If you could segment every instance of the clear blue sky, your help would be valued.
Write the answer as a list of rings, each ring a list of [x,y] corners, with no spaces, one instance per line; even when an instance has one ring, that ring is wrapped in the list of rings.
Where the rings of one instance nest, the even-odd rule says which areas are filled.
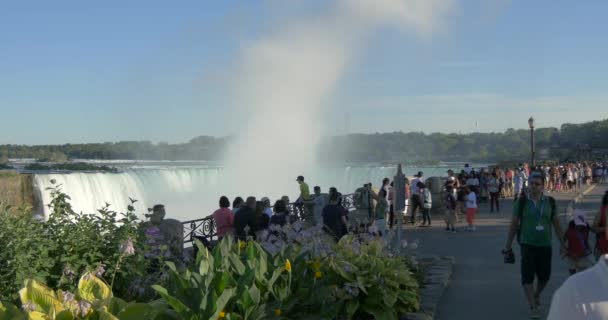
[[[184,142],[198,135],[229,135],[231,129],[227,86],[241,49],[291,19],[297,19],[309,12],[322,12],[332,1],[272,0],[250,1],[57,1],[2,1],[0,8],[0,143],[27,144],[94,142],[133,140]],[[523,128],[529,115],[534,115],[538,126],[558,126],[564,122],[579,122],[608,118],[608,45],[607,0],[576,1],[539,0],[529,1],[455,0],[455,8],[444,29],[427,39],[386,29],[376,33],[332,94],[327,117],[336,123],[334,133],[344,133],[344,114],[351,114],[350,132],[420,131],[435,132],[503,131],[507,128]]]

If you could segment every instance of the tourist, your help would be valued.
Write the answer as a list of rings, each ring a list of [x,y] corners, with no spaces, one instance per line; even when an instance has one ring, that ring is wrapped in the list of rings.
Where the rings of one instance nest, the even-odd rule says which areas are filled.
[[[599,320],[608,319],[608,308],[605,303],[608,299],[608,265],[608,255],[603,255],[593,267],[569,277],[554,294],[547,319],[550,320],[571,320],[576,319]]]
[[[300,209],[301,215],[301,219],[303,219],[307,224],[312,225],[314,224],[313,209],[312,204],[307,203],[305,202],[311,200],[309,188],[308,184],[304,182],[304,178],[301,174],[296,180],[299,185],[300,193],[296,203]]]
[[[255,213],[257,206],[256,198],[252,196],[247,198],[244,206],[235,214],[234,219],[234,226],[235,238],[242,241],[247,241],[249,236],[255,240],[256,233],[258,226],[258,220]]]
[[[418,186],[418,182],[423,182],[423,172],[419,171],[415,178],[411,182],[411,215],[410,220],[411,224],[415,224],[416,212],[419,208],[421,211],[423,207],[422,198]]]
[[[373,199],[377,201],[374,213],[373,221],[372,223],[375,228],[378,232],[378,235],[382,235],[384,233],[387,226],[386,221],[386,217],[389,209],[388,206],[388,202],[386,198],[386,190],[381,188],[377,194],[372,190],[371,193]]]
[[[593,262],[590,258],[592,252],[589,245],[588,240],[590,229],[589,225],[585,220],[584,215],[580,212],[576,212],[573,220],[569,224],[564,237],[564,240],[566,244],[566,255],[568,263],[568,268],[571,275],[577,272],[583,271],[593,265]]]
[[[339,194],[336,192],[329,192],[329,204],[324,208],[322,213],[324,229],[331,235],[333,236],[336,241],[340,239],[343,236],[346,229],[347,222],[346,217],[342,208],[338,204]]]
[[[465,199],[466,217],[467,225],[468,223],[467,231],[475,231],[476,229],[474,222],[477,210],[477,198],[475,193],[467,186],[464,189]]]
[[[512,168],[508,168],[505,173],[505,190],[504,197],[507,198],[513,197],[514,189],[514,171]]]
[[[371,197],[370,190],[367,183],[361,187],[355,190],[353,197],[354,207],[355,205],[355,211],[351,213],[352,215],[352,219],[351,224],[354,223],[358,227],[365,224],[369,219],[371,215],[371,207],[372,201]]]
[[[514,177],[514,199],[517,199],[523,194],[526,181],[527,181],[527,174],[526,174],[524,169],[520,166],[516,171]]]
[[[238,196],[233,200],[232,206],[232,210],[233,214],[236,214],[240,208],[244,205],[244,201],[242,197]]]
[[[225,196],[221,196],[219,200],[219,204],[220,208],[215,211],[212,215],[216,226],[216,232],[219,240],[227,234],[233,233],[234,213],[229,209],[230,203],[229,199]]]
[[[269,224],[270,217],[266,214],[266,206],[265,202],[261,201],[257,201],[256,205],[256,209],[254,210],[257,223],[256,233],[257,232],[259,232],[263,230],[268,228]]]
[[[479,198],[479,190],[480,182],[476,172],[473,169],[466,180],[466,185],[476,196],[476,198]]]
[[[417,185],[419,189],[421,196],[423,204],[422,209],[423,221],[421,225],[418,226],[424,227],[425,226],[430,227],[431,225],[431,219],[430,212],[432,205],[432,199],[430,190],[429,190],[423,182],[418,182]]]
[[[608,232],[606,227],[608,211],[608,191],[606,191],[602,199],[600,209],[595,218],[592,228],[593,232],[595,232],[596,240],[595,244],[596,257],[603,255],[608,254]]]
[[[394,224],[394,196],[393,194],[394,182],[390,182],[390,184],[387,190],[388,195],[387,198],[389,206],[388,218],[389,228],[392,229]]]
[[[472,169],[467,162],[465,165],[464,163],[464,170],[463,170],[468,176],[471,173]]]
[[[314,195],[312,198],[311,202],[313,206],[313,210],[314,224],[319,224],[323,223],[322,214],[324,208],[328,203],[328,194],[322,194],[320,186],[314,186]]]
[[[487,189],[490,195],[490,205],[491,209],[490,212],[494,212],[494,208],[496,208],[496,213],[500,212],[499,197],[500,193],[499,189],[500,183],[497,173],[498,172],[493,172],[491,177],[488,180],[486,184],[487,185]]]
[[[284,201],[282,200],[277,200],[274,205],[274,209],[273,207],[274,213],[270,219],[270,225],[277,225],[283,227],[288,221],[288,214],[287,207]]]
[[[273,212],[273,211],[270,204],[270,199],[267,197],[263,197],[261,200],[262,205],[263,209],[263,213],[267,215],[269,219],[272,216]]]
[[[544,179],[540,174],[530,176],[530,189],[529,196],[524,196],[514,202],[513,213],[505,247],[502,254],[512,254],[512,242],[518,233],[521,252],[521,281],[531,310],[531,314],[535,319],[540,317],[539,310],[540,296],[550,278],[551,272],[552,238],[551,232],[552,228],[560,240],[563,235],[562,228],[560,224],[554,198],[543,195],[544,187]],[[560,252],[564,252],[563,242],[560,241]],[[536,288],[534,285],[535,275],[537,279]]]
[[[385,191],[386,197],[388,200],[388,195],[390,180],[389,178],[385,177],[382,181],[380,189],[386,190]]]
[[[453,181],[448,180],[446,184],[444,195],[445,217],[446,231],[450,231],[454,233],[456,232],[455,226],[456,220],[456,197],[454,196],[454,192]]]

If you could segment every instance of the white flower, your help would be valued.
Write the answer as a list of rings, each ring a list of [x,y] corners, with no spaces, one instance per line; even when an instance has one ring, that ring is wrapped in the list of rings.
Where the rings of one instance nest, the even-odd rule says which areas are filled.
[[[64,291],[63,293],[62,291],[64,302],[70,302],[74,300],[75,299],[75,295],[72,293],[68,291]]]
[[[83,318],[86,317],[90,310],[91,306],[92,305],[88,302],[84,300],[82,300],[77,303],[77,308],[78,312]]]
[[[36,309],[36,307],[34,303],[30,301],[29,301],[22,305],[22,309],[27,312],[35,311]]]
[[[105,265],[100,263],[94,271],[95,275],[98,277],[102,277],[106,270],[104,269]]]
[[[121,245],[120,248],[121,253],[125,256],[129,256],[134,254],[135,252],[132,239],[128,238],[126,242]]]

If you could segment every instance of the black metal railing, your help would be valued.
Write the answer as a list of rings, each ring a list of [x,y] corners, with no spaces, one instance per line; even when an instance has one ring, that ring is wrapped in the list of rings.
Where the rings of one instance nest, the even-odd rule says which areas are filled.
[[[214,219],[213,220],[212,214],[206,217],[182,222],[184,229],[184,243],[188,243],[193,242],[196,237],[203,238],[210,242],[217,240],[217,231]],[[304,206],[300,203],[294,203],[296,202],[288,204],[287,208],[291,216],[295,216],[299,220],[304,220]],[[355,210],[354,199],[354,194],[341,195],[341,203],[343,207],[350,211]]]

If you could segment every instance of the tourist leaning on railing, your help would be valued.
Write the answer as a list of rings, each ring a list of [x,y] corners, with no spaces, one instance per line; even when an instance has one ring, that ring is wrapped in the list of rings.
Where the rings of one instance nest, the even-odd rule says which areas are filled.
[[[223,238],[226,234],[230,234],[233,232],[234,216],[233,212],[229,209],[230,205],[229,199],[225,196],[221,196],[219,202],[220,208],[215,211],[212,215],[216,225],[217,235],[219,239]]]

